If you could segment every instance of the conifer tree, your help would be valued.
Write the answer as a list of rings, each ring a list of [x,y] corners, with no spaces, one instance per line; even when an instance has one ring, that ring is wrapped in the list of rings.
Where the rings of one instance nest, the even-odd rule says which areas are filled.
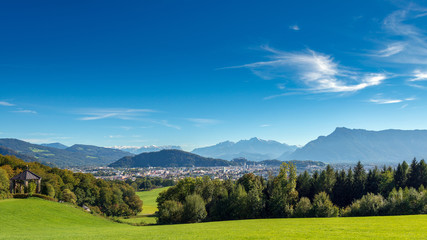
[[[366,180],[367,178],[366,173],[364,167],[361,163],[360,160],[354,168],[354,173],[353,192],[353,199],[360,199],[365,193],[366,195],[365,188]]]

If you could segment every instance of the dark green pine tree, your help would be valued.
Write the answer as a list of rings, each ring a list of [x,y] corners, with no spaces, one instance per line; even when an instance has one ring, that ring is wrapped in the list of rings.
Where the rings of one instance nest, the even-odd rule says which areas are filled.
[[[341,171],[335,173],[336,177],[336,183],[335,183],[331,197],[334,204],[340,207],[344,207],[348,205],[346,200],[348,195],[349,189],[347,189],[347,183],[346,174],[345,170],[341,170]]]
[[[343,206],[347,206],[351,204],[353,200],[353,188],[352,190],[354,183],[354,176],[353,172],[351,168],[349,168],[347,174],[345,182],[345,191],[343,195]]]
[[[416,188],[419,176],[418,169],[418,163],[416,159],[417,158],[414,158],[411,163],[410,167],[410,171],[407,182],[408,187],[414,187]]]
[[[297,179],[297,184],[296,188],[299,194],[299,197],[310,197],[311,181],[311,179],[309,173],[306,171],[304,171],[304,173],[299,175]]]
[[[396,189],[400,188],[404,189],[407,185],[408,178],[409,172],[409,166],[405,161],[401,164],[399,163],[394,174],[394,180],[396,188]]]
[[[424,159],[422,160],[421,160],[419,164],[420,180],[420,185],[421,185],[425,187],[427,186],[427,164]]]
[[[381,191],[380,190],[381,174],[378,168],[376,166],[374,169],[370,170],[369,171],[367,178],[365,189],[367,193],[372,193],[377,194]]]
[[[312,200],[317,193],[319,193],[319,188],[320,190],[319,183],[319,172],[316,170],[313,174],[312,176],[310,186],[311,184],[310,190],[310,194],[309,198]]]
[[[419,162],[414,158],[411,164],[410,169],[409,178],[408,176],[407,185],[409,187],[413,187],[417,189],[422,185],[425,187],[427,184],[427,165],[423,159]]]
[[[353,195],[352,197],[355,201],[355,199],[359,199],[364,195],[366,194],[365,187],[367,177],[366,174],[364,167],[361,163],[360,160],[354,168],[354,177],[353,186],[352,191],[353,189]]]
[[[332,194],[332,191],[336,181],[336,178],[335,173],[333,169],[330,165],[327,165],[326,169],[321,172],[323,173],[320,174],[318,186],[319,186],[318,192],[325,192],[329,195]]]

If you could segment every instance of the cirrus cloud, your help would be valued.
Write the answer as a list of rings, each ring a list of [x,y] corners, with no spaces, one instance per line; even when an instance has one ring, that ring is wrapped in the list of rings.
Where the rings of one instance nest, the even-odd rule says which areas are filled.
[[[199,127],[203,127],[211,125],[215,125],[221,123],[221,121],[220,120],[204,118],[187,118],[186,120],[190,121],[190,122],[194,123],[194,126]]]
[[[290,79],[299,85],[303,85],[298,90],[314,93],[336,93],[355,92],[373,86],[379,85],[388,77],[383,73],[374,73],[358,72],[344,66],[339,65],[332,56],[314,51],[309,49],[306,51],[293,53],[280,51],[264,45],[263,49],[273,54],[270,61],[262,61],[229,68],[247,68],[251,70],[255,73],[267,79],[276,78],[282,78],[286,74],[291,75]]]
[[[112,109],[108,108],[102,109],[86,109],[79,111],[78,110],[78,114],[85,115],[87,115],[86,116],[78,118],[80,120],[89,121],[93,120],[97,120],[111,118],[119,119],[124,120],[130,120],[134,119],[139,116],[149,113],[155,112],[155,110],[147,109]]]
[[[0,101],[0,106],[14,106],[16,105],[9,102],[5,101],[4,101]]]

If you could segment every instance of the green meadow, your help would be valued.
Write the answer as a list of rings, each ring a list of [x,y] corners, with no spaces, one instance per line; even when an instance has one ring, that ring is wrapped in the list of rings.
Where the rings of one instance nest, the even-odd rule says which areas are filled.
[[[143,200],[143,211],[136,216],[135,217],[127,218],[120,218],[120,221],[127,223],[148,224],[154,224],[156,223],[156,219],[154,215],[154,214],[158,209],[156,200],[159,193],[168,189],[170,187],[162,187],[164,188],[160,188],[154,189],[150,191],[143,191],[135,193],[141,198],[139,199]]]
[[[167,190],[170,187],[162,187],[164,188],[160,188],[154,189],[150,191],[146,191],[136,192],[136,194],[141,198],[139,199],[143,200],[143,211],[139,214],[144,215],[150,215],[155,213],[158,209],[156,200],[160,192]]]
[[[0,201],[0,239],[131,239],[427,239],[427,215],[377,217],[333,218],[282,219],[270,219],[248,220],[216,222],[192,224],[174,225],[134,226],[116,223],[104,218],[92,215],[68,204],[52,202],[35,198],[28,199],[10,199]]]

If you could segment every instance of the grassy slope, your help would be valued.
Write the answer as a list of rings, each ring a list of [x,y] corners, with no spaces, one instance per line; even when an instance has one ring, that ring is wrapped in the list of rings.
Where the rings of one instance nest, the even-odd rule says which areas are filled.
[[[157,204],[156,200],[160,192],[161,192],[169,188],[170,187],[164,187],[163,188],[159,188],[149,191],[145,191],[135,193],[140,197],[140,198],[143,202],[143,210],[141,214],[144,215],[148,215],[153,214],[158,210],[157,208]]]
[[[0,239],[131,239],[320,239],[426,239],[427,228],[427,215],[382,217],[312,219],[271,219],[234,221],[179,225],[157,226],[146,226],[136,227],[124,224],[114,223],[102,218],[91,215],[68,205],[37,199],[12,199],[0,201]]]

